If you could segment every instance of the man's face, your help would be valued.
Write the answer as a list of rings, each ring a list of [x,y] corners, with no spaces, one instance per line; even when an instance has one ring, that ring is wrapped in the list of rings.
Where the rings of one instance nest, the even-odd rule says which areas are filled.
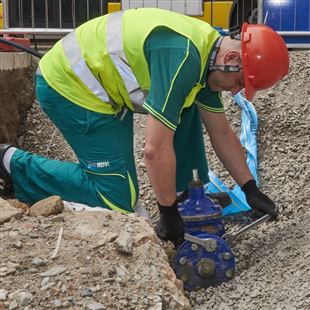
[[[242,69],[240,72],[225,72],[217,70],[210,72],[207,78],[207,83],[212,91],[230,91],[232,95],[234,95],[244,88],[244,85]]]

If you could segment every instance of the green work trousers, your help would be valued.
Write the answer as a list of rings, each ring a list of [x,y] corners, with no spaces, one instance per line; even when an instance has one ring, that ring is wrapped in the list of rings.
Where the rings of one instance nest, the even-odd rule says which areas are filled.
[[[24,151],[18,150],[14,153],[11,162],[11,173],[16,196],[21,201],[30,204],[52,195],[60,195],[63,200],[127,212],[133,212],[139,193],[133,146],[133,112],[126,109],[116,115],[111,115],[94,112],[74,104],[52,89],[41,75],[36,75],[36,93],[40,106],[61,132],[76,154],[78,163],[53,160]],[[208,180],[207,171],[208,171],[204,147],[201,122],[197,108],[194,104],[193,107],[183,110],[181,121],[175,133],[174,144],[177,162],[177,191],[184,191],[192,177],[192,169],[197,167],[201,179],[205,184]]]

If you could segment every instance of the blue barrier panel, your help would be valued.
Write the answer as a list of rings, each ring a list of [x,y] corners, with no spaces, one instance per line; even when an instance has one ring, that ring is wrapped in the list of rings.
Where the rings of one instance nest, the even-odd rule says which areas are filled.
[[[262,14],[263,22],[281,34],[289,47],[310,47],[310,0],[263,0]]]

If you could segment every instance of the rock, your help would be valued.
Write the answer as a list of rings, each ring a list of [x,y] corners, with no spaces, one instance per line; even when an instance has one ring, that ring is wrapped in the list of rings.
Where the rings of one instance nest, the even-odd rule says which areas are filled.
[[[57,266],[45,272],[41,273],[40,272],[40,276],[45,277],[51,277],[61,274],[67,270],[67,268],[63,266]]]
[[[32,264],[39,267],[42,266],[46,265],[48,262],[48,260],[39,258],[37,257],[35,257],[34,259],[33,257]]]
[[[30,216],[42,216],[46,217],[54,214],[58,214],[62,212],[64,209],[64,205],[62,199],[58,196],[51,196],[47,198],[39,201],[30,207]]]
[[[40,288],[41,291],[45,291],[48,290],[56,285],[56,283],[54,282],[50,282]]]
[[[85,297],[91,297],[93,294],[92,290],[88,288],[84,288],[80,290],[80,296],[84,298]]]
[[[12,226],[3,226],[5,227],[0,227],[0,233],[7,232],[11,231],[12,230]]]
[[[16,241],[12,244],[14,248],[15,247],[17,249],[21,249],[22,248],[22,244],[21,241],[18,240]]]
[[[27,204],[23,203],[16,199],[8,199],[7,202],[12,206],[16,208],[21,209],[22,213],[26,215],[30,214],[29,213],[29,206]]]
[[[55,223],[64,222],[64,216],[60,215],[58,216],[52,217],[47,219],[46,221],[51,223]]]
[[[17,219],[22,217],[22,215],[21,210],[17,209],[13,207],[6,201],[0,197],[0,225],[6,222],[10,221],[11,218],[15,218]]]
[[[32,302],[33,298],[33,296],[31,293],[23,291],[24,290],[18,290],[9,295],[9,299],[13,301],[16,301],[18,306],[24,307],[28,305]]]
[[[94,287],[91,287],[90,290],[94,293],[95,293],[101,290],[101,287],[98,285]]]
[[[7,269],[6,274],[7,275],[12,274],[16,272],[16,268],[13,268],[11,267]]]
[[[20,266],[20,264],[19,263],[15,263],[10,261],[7,263],[7,267],[10,268],[19,268]]]
[[[130,254],[132,254],[133,248],[133,241],[132,234],[126,231],[121,231],[120,235],[119,236],[115,241],[115,246],[117,250],[121,253]]]
[[[50,277],[46,277],[42,279],[44,280],[41,281],[41,287],[45,287],[49,281],[50,279]]]
[[[99,310],[106,309],[106,308],[103,304],[99,303],[92,303],[87,306],[89,310]]]
[[[129,273],[127,269],[124,265],[119,265],[121,266],[112,266],[111,268],[111,272],[115,274],[114,279],[118,282],[124,282],[128,279],[129,275]]]
[[[62,306],[62,302],[59,300],[57,299],[53,301],[53,305],[57,308],[61,308]]]
[[[114,241],[118,237],[118,233],[109,231],[106,231],[106,233],[104,233],[104,237],[100,238],[93,247],[93,249],[96,249],[101,247],[105,245],[110,242]]]
[[[62,306],[65,308],[67,308],[71,306],[73,304],[68,300],[67,300],[63,302]]]
[[[260,290],[259,289],[255,289],[251,291],[253,292],[250,293],[250,297],[252,298],[255,298],[260,295]]]
[[[5,301],[7,297],[8,293],[8,291],[4,289],[0,289],[0,301]]]
[[[19,307],[18,304],[17,300],[13,300],[10,304],[9,306],[9,310],[13,310],[18,308]]]

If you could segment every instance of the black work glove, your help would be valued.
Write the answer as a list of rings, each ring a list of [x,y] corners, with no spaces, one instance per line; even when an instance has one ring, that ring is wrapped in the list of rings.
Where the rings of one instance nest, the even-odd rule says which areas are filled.
[[[275,219],[278,215],[277,209],[275,203],[266,195],[259,190],[256,184],[255,180],[252,179],[245,183],[241,188],[242,190],[245,194],[247,202],[253,210],[259,211],[257,213],[261,215],[268,214],[272,215],[273,219]]]
[[[177,200],[173,205],[169,206],[162,206],[158,203],[159,207],[160,218],[156,225],[156,230],[157,236],[161,239],[165,241],[170,241],[174,243],[175,247],[178,247],[184,240],[184,226],[183,221],[178,211]]]

